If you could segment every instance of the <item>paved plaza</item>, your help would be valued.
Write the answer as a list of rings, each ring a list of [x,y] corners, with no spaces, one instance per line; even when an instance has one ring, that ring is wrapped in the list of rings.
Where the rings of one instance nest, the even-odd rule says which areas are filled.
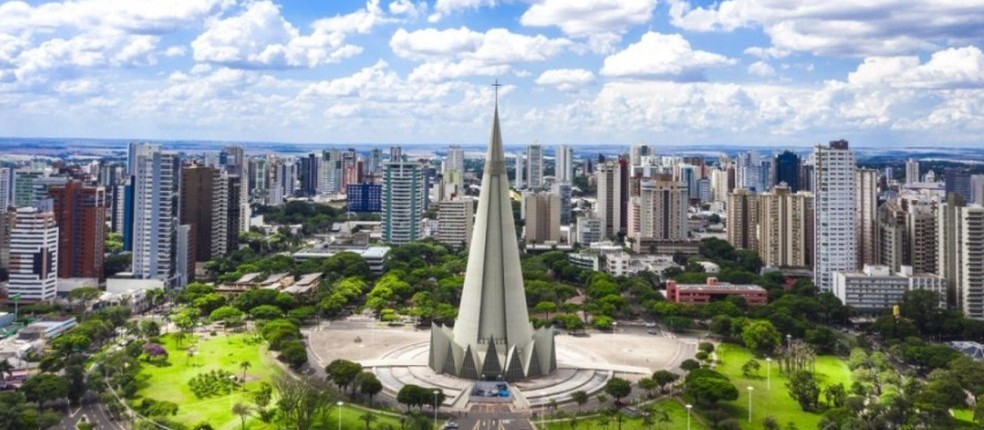
[[[649,334],[643,330],[621,329],[615,333],[594,333],[584,336],[556,335],[558,370],[547,377],[537,378],[511,384],[515,400],[508,406],[515,411],[529,411],[554,401],[561,403],[569,401],[571,392],[582,390],[592,394],[601,391],[608,380],[616,376],[635,381],[660,369],[677,369],[680,362],[695,355],[696,339],[680,339],[668,334]],[[454,411],[468,411],[477,401],[469,396],[472,381],[435,373],[427,366],[430,331],[417,329],[411,326],[391,327],[361,318],[353,318],[348,320],[326,324],[308,332],[312,355],[317,366],[322,368],[336,358],[355,361],[372,370],[384,385],[384,393],[393,397],[403,385],[412,384],[443,389],[447,397],[444,407]]]

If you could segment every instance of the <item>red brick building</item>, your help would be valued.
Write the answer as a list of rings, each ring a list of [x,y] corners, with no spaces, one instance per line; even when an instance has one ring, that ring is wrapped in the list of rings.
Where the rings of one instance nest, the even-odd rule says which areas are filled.
[[[62,185],[49,188],[49,197],[53,199],[55,219],[59,229],[59,251],[58,278],[91,278],[104,279],[103,271],[106,211],[106,196],[104,187],[85,186],[81,181],[74,180]]]
[[[749,305],[766,305],[768,300],[768,295],[765,289],[756,285],[745,285],[720,282],[715,277],[709,277],[705,284],[680,284],[672,280],[667,281],[666,295],[669,301],[688,304],[705,304],[718,300],[723,300],[729,296],[735,295],[743,297]]]

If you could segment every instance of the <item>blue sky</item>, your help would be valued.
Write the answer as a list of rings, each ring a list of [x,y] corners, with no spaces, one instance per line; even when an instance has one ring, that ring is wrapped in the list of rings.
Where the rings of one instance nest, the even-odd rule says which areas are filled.
[[[487,138],[495,78],[504,84],[501,101],[504,136],[511,145],[536,141],[546,144],[718,144],[804,146],[842,137],[864,146],[980,145],[984,124],[984,1],[875,0],[864,2],[818,2],[814,0],[728,0],[721,2],[674,0],[426,0],[319,1],[229,0],[78,0],[59,2],[0,1],[0,136],[231,140],[327,143],[479,143]]]

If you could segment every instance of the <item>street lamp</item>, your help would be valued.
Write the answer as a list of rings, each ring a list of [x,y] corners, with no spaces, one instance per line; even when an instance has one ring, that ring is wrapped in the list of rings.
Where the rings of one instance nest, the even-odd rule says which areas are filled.
[[[438,397],[441,392],[440,390],[436,389],[433,390],[434,398],[434,425],[436,429],[437,425],[438,417],[437,418],[438,411]]]
[[[342,428],[342,414],[341,409],[343,405],[343,401],[339,401],[335,404],[338,406],[338,429],[341,430]]]
[[[691,411],[693,407],[691,404],[686,404],[685,407],[687,410],[687,430],[691,430]]]
[[[752,421],[752,397],[753,387],[751,386],[747,386],[748,394],[748,422],[751,423]]]
[[[766,359],[767,365],[767,390],[771,391],[771,362],[773,361],[771,357],[767,357]]]

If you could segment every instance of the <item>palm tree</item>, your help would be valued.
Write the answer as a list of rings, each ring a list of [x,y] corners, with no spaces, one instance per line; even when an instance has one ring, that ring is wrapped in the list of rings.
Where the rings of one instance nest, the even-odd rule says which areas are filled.
[[[370,425],[371,423],[376,421],[377,417],[370,411],[366,411],[366,412],[361,415],[360,414],[360,419],[365,423],[366,429],[366,430],[370,430]]]
[[[236,415],[240,417],[241,421],[241,428],[244,430],[245,428],[245,418],[250,414],[250,410],[248,406],[242,403],[237,403],[232,407],[232,412]]]
[[[245,390],[246,377],[246,373],[247,369],[251,367],[251,363],[248,361],[242,361],[239,365],[239,366],[242,370],[243,374],[242,378],[243,386],[243,390]]]

